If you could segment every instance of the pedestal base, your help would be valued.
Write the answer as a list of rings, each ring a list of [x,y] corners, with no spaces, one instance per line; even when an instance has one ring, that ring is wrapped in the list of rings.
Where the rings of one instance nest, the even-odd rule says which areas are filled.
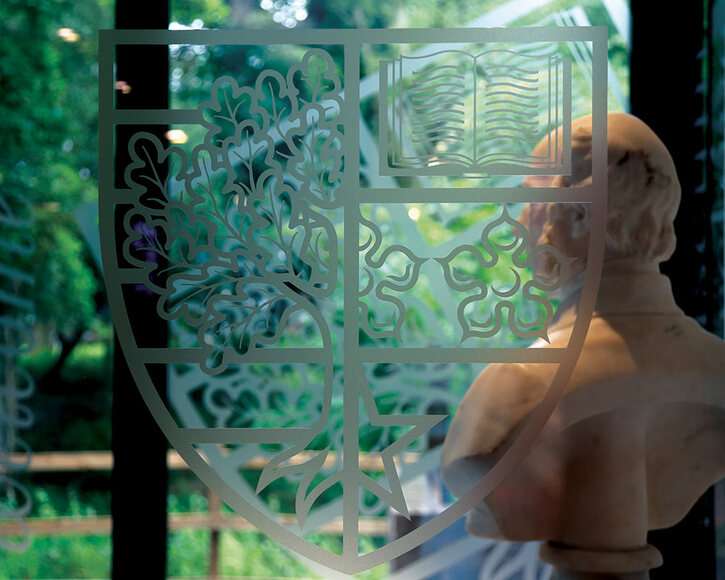
[[[662,565],[662,557],[658,550],[650,545],[629,550],[610,551],[588,550],[574,548],[550,542],[542,545],[538,557],[544,562],[551,564],[555,570],[551,580],[647,580],[649,576],[649,570]]]

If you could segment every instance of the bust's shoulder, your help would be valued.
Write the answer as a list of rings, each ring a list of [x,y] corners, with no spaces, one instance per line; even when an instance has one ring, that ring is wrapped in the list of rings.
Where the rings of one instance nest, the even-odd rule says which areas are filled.
[[[467,447],[476,447],[468,450],[474,454],[487,454],[496,449],[519,423],[540,403],[549,387],[559,365],[543,364],[498,363],[490,365],[481,372],[469,388],[458,409],[450,433],[458,433],[459,439]]]
[[[506,363],[488,365],[472,383],[458,408],[448,431],[442,451],[441,465],[444,481],[454,493],[465,493],[472,481],[477,481],[486,473],[487,460],[492,460],[496,451],[510,436],[512,432],[543,398],[555,372],[555,365]]]
[[[592,325],[585,341],[579,366],[583,364],[596,365],[598,360],[605,360],[620,371],[633,372],[641,371],[686,372],[699,370],[711,372],[725,372],[725,341],[702,328],[694,319],[681,315],[655,315],[612,317],[592,320]]]
[[[725,341],[717,335],[706,330],[696,321],[689,317],[685,316],[682,326],[682,333],[674,338],[680,339],[688,344],[692,350],[699,352],[704,358],[711,359],[713,363],[718,363],[724,371],[725,369]],[[669,331],[676,335],[681,328],[677,328]]]

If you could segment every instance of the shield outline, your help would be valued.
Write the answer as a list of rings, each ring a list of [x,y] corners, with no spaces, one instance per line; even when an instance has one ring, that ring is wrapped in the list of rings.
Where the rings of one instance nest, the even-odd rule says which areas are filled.
[[[595,302],[603,263],[606,220],[607,27],[530,27],[522,28],[293,30],[289,31],[181,30],[106,30],[99,33],[99,226],[106,288],[116,331],[130,369],[145,402],[165,435],[191,468],[227,504],[265,534],[310,560],[346,574],[356,574],[396,558],[436,535],[464,515],[492,491],[525,456],[545,426],[563,394],[586,337]],[[187,111],[160,110],[142,111],[114,109],[114,55],[116,45],[224,44],[237,45],[295,44],[310,45],[344,45],[344,87],[359,87],[359,51],[362,44],[469,43],[488,41],[515,42],[580,41],[592,43],[592,183],[585,187],[573,189],[544,188],[530,189],[488,188],[477,192],[477,202],[576,202],[591,203],[591,228],[587,265],[579,311],[566,349],[491,349],[476,349],[475,362],[555,362],[560,364],[547,393],[513,443],[496,464],[469,492],[424,525],[364,556],[357,553],[357,485],[354,493],[346,493],[343,502],[343,554],[339,555],[320,548],[261,513],[230,487],[195,450],[192,443],[202,443],[192,429],[178,427],[157,391],[144,365],[153,362],[170,362],[167,357],[139,357],[120,284],[129,283],[118,267],[114,223],[114,205],[130,201],[122,197],[123,190],[114,188],[114,129],[116,124],[168,124],[191,121]],[[359,113],[359,90],[345,92],[345,109],[341,115],[345,128],[345,140],[356,148],[351,156],[348,152],[342,187],[353,193],[359,190]],[[346,304],[344,311],[345,355],[343,363],[348,364],[348,350],[357,346],[357,325],[357,308]],[[349,210],[362,202],[353,194],[345,203],[344,231],[353,233],[357,228],[356,212]],[[357,405],[345,404],[344,435],[357,433]],[[346,264],[358,260],[356,236],[346,235],[344,253]],[[343,287],[357,288],[357,268],[345,269]],[[357,402],[357,386],[353,383],[344,390],[352,389]]]

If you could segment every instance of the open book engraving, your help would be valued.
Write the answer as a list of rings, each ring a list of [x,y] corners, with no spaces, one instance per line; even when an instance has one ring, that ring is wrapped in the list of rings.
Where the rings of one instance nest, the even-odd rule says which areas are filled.
[[[571,90],[570,61],[555,54],[532,54],[504,49],[492,49],[475,54],[459,50],[445,50],[422,56],[404,56],[381,62],[380,74],[381,92],[380,122],[381,166],[385,174],[400,175],[438,174],[444,175],[485,174],[494,175],[569,174]],[[563,146],[553,139],[545,155],[532,155],[533,146],[559,125],[564,125]]]

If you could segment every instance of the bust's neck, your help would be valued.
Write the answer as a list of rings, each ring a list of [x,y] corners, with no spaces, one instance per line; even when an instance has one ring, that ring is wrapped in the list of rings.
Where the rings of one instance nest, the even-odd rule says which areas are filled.
[[[683,314],[674,301],[669,279],[660,273],[658,263],[635,258],[606,259],[603,265],[601,278],[594,310],[594,314],[600,316],[651,314]],[[565,324],[575,315],[582,293],[585,273],[581,272],[564,285],[561,294],[563,298],[553,322],[557,326]]]

